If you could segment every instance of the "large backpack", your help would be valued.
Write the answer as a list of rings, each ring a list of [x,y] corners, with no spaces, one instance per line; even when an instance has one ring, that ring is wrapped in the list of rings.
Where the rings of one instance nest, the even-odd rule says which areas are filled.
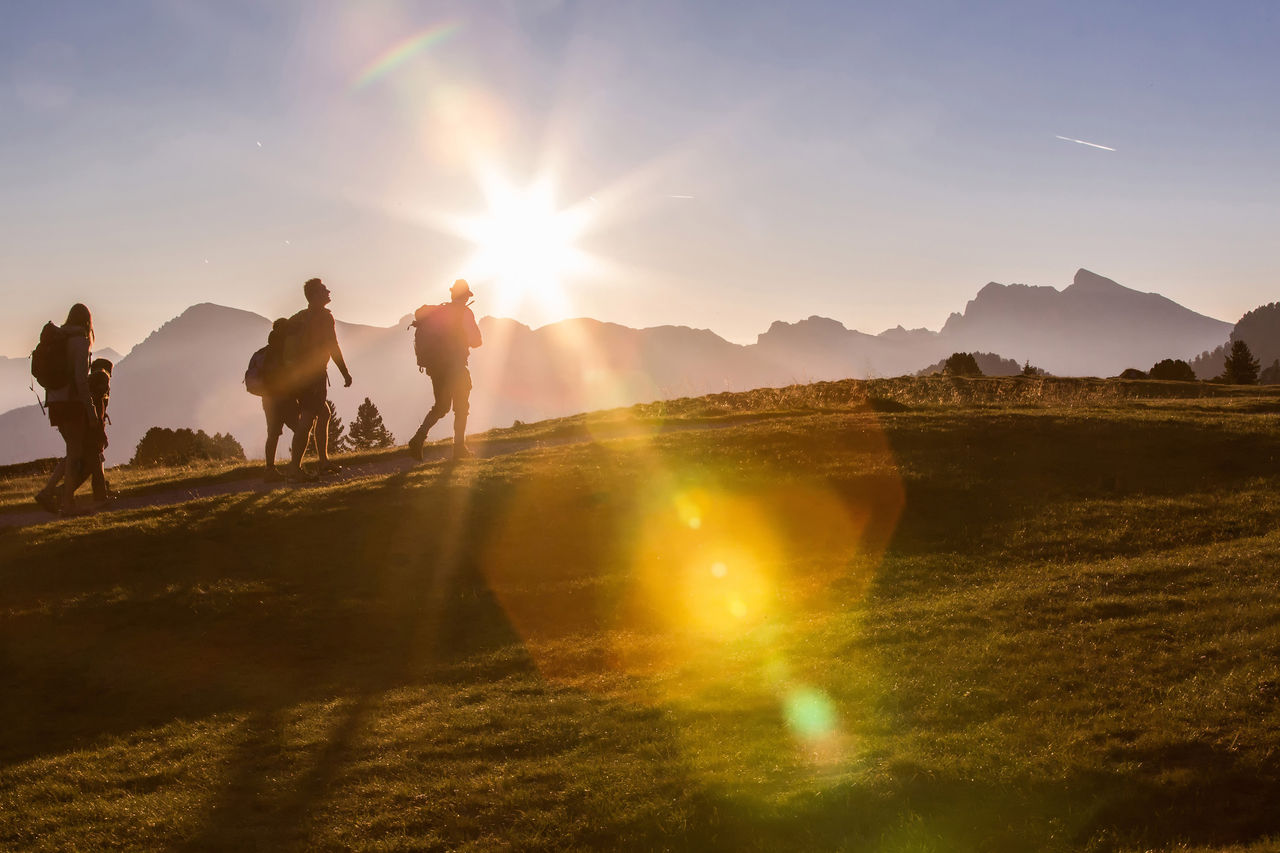
[[[31,356],[31,374],[40,385],[47,390],[55,390],[68,386],[72,380],[70,361],[67,350],[68,335],[52,322],[47,322],[41,331],[39,341]]]
[[[433,374],[437,373],[448,367],[453,350],[453,339],[456,335],[452,314],[448,309],[448,302],[437,305],[424,305],[415,311],[413,322],[409,325],[414,331],[414,351],[417,364],[422,372]]]
[[[258,350],[252,355],[244,376],[244,383],[248,392],[257,396],[269,396],[269,380],[267,366],[269,347],[265,346]]]

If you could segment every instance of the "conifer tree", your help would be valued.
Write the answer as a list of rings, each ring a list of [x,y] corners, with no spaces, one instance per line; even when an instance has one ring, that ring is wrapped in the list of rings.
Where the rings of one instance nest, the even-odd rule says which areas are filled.
[[[1257,383],[1260,365],[1258,360],[1254,358],[1247,344],[1242,340],[1234,340],[1227,356],[1222,377],[1225,382],[1232,384],[1252,385]]]
[[[376,406],[367,396],[358,408],[356,418],[349,428],[350,444],[355,449],[365,449],[391,447],[395,444],[394,435],[388,431]]]

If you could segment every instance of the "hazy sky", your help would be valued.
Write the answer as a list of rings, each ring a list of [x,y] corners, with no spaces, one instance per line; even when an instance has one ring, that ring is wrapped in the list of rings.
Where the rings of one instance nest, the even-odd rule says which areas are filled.
[[[211,301],[274,316],[302,308],[301,282],[316,274],[330,283],[339,319],[386,326],[425,301],[441,301],[452,276],[469,270],[476,246],[447,227],[451,215],[487,216],[484,177],[520,189],[540,178],[576,217],[574,247],[596,260],[586,268],[570,265],[556,297],[476,280],[478,314],[503,313],[536,326],[565,315],[590,316],[634,326],[684,323],[748,343],[773,320],[825,315],[870,333],[896,325],[937,328],[987,281],[1066,286],[1080,266],[1226,321],[1276,298],[1280,193],[1280,4],[1273,2],[943,2],[706,2],[311,0],[4,0],[0,13],[0,354],[26,355],[44,319],[61,319],[74,300],[91,305],[101,343],[124,350],[193,303]]]

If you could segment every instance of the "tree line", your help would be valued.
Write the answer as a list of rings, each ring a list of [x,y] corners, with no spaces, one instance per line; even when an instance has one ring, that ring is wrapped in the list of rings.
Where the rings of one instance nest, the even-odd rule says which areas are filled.
[[[231,434],[215,433],[212,437],[200,430],[153,427],[148,430],[135,448],[135,453],[129,464],[136,466],[179,466],[204,461],[237,461],[246,459],[243,447]],[[335,452],[343,452],[384,448],[395,446],[395,437],[386,427],[377,406],[367,396],[358,408],[355,420],[347,428],[334,406],[330,405],[330,449]]]

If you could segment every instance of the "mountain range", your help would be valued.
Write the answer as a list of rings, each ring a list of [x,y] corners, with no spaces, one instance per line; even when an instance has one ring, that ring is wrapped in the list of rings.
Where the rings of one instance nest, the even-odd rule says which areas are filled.
[[[813,381],[911,374],[957,351],[987,351],[1061,375],[1114,375],[1131,365],[1144,369],[1165,357],[1188,358],[1223,343],[1233,325],[1198,314],[1158,294],[1137,292],[1082,268],[1066,289],[990,283],[939,331],[897,328],[873,335],[849,329],[837,320],[814,316],[794,323],[777,321],[752,344],[738,345],[705,330],[673,325],[639,329],[588,319],[567,320],[535,329],[509,319],[485,317],[480,321],[485,346],[472,352],[472,431],[640,402]],[[109,465],[129,460],[140,437],[152,426],[195,428],[236,435],[250,457],[260,457],[264,426],[259,400],[246,393],[241,381],[249,356],[265,343],[271,321],[251,312],[206,303],[191,307],[159,328],[116,364],[112,387]],[[400,442],[407,439],[431,404],[430,382],[416,370],[407,316],[388,328],[337,322],[338,337],[355,380],[350,390],[334,384],[330,392],[341,417],[349,422],[363,397],[371,398]],[[20,405],[31,398],[26,359],[0,359],[1,402],[18,401],[17,407],[0,415],[0,464],[61,454],[61,442],[35,405]],[[447,435],[448,421],[431,438]]]

